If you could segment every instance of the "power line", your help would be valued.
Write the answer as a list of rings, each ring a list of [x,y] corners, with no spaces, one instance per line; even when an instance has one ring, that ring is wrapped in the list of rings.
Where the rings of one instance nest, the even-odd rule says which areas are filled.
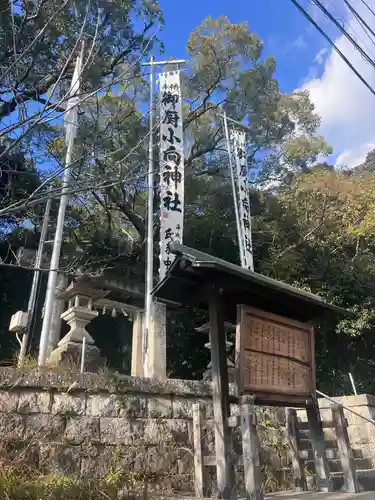
[[[370,58],[370,57],[355,40],[337,20],[325,7],[319,0],[312,0],[315,5],[324,13],[329,20],[331,20],[340,31],[352,44],[360,53],[373,67],[375,70],[375,65],[374,60]]]
[[[346,4],[349,9],[353,14],[358,23],[359,23],[365,34],[370,41],[375,47],[375,42],[368,32],[364,24],[367,25],[363,19],[347,0],[343,0]],[[365,47],[365,43],[361,35],[359,35],[352,25],[340,14],[336,18],[341,22],[343,26],[348,26],[348,31],[351,30],[355,40],[359,39],[363,47]],[[334,4],[333,0],[329,0],[329,2],[335,11],[339,12],[339,10]],[[373,58],[375,59],[373,52],[368,51]],[[371,28],[368,29],[371,31]]]
[[[350,3],[348,0],[344,0],[344,2],[357,20],[362,26],[366,34],[372,43],[375,45],[374,41],[368,33],[368,30],[375,38],[375,33],[372,29],[356,10]]]
[[[309,14],[299,3],[297,0],[290,0],[304,16],[319,32],[328,42],[344,61],[352,71],[358,78],[368,89],[375,97],[375,90],[367,81],[358,71],[349,60],[337,46],[334,42],[324,31]]]
[[[359,0],[363,3],[362,4],[366,6],[371,13],[375,16],[375,12],[373,10],[368,4],[365,0]]]

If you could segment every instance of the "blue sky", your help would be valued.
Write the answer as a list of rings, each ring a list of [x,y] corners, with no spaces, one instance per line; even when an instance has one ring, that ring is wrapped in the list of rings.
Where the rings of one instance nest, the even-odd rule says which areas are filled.
[[[181,58],[186,57],[185,49],[189,34],[205,17],[225,15],[234,23],[246,21],[251,31],[256,32],[264,42],[264,56],[272,55],[276,58],[277,68],[276,76],[282,91],[289,92],[299,88],[305,88],[310,90],[312,100],[322,118],[321,133],[335,149],[332,159],[339,166],[353,166],[363,160],[367,152],[375,147],[375,97],[358,81],[335,52],[330,48],[322,37],[297,10],[289,0],[192,0],[185,2],[178,0],[159,0],[165,16],[166,26],[161,36],[165,44],[166,55]],[[353,48],[324,17],[322,13],[307,0],[299,0],[302,4],[328,33],[357,68],[375,88],[375,70],[369,66]],[[375,44],[371,44],[362,29],[346,9],[343,0],[325,0],[324,3],[361,45],[375,58]],[[359,0],[352,0],[353,5],[365,19],[375,31],[375,19]],[[375,0],[367,0],[369,5],[375,10]]]
[[[190,0],[190,2],[180,2],[176,0],[159,0],[164,13],[166,24],[162,37],[165,43],[167,54],[182,58],[186,56],[185,48],[190,33],[206,16],[218,17],[225,14],[232,23],[248,22],[250,30],[258,34],[265,43],[264,52],[265,56],[273,55],[278,61],[277,76],[283,91],[291,91],[302,82],[309,70],[309,61],[314,60],[316,48],[324,45],[319,34],[312,31],[311,36],[314,40],[314,44],[303,46],[304,50],[300,50],[303,44],[302,35],[308,24],[289,0]],[[180,8],[176,8],[177,3],[181,4]]]

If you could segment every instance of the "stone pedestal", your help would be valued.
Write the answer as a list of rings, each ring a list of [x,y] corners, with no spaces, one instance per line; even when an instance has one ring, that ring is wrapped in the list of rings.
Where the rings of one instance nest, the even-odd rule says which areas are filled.
[[[163,379],[167,378],[166,355],[166,305],[155,301],[152,305],[152,314],[150,319],[148,335],[148,349],[147,354],[144,355],[144,377],[157,378]]]
[[[78,306],[73,306],[62,314],[62,319],[66,320],[71,329],[68,333],[58,344],[57,348],[53,350],[47,362],[50,365],[57,365],[65,363],[63,362],[71,363],[78,366],[81,360],[83,347],[83,339],[86,338],[85,357],[85,365],[86,371],[95,371],[104,364],[104,359],[101,358],[99,349],[95,346],[92,338],[86,330],[86,325],[93,319],[98,316],[99,312]]]
[[[86,326],[95,318],[100,314],[97,311],[80,306],[71,307],[61,315],[61,318],[67,322],[70,327],[70,331],[68,333],[57,345],[60,346],[67,342],[82,343],[84,338],[86,338],[86,345],[93,345],[94,341],[86,329]]]
[[[143,375],[143,354],[144,350],[143,343],[143,314],[139,312],[134,317],[133,324],[132,347],[131,376],[142,377]]]

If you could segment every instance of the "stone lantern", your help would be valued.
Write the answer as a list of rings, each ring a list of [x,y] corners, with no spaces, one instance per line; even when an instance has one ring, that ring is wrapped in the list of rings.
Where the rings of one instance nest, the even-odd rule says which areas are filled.
[[[94,341],[85,328],[91,321],[97,317],[99,313],[93,307],[94,302],[106,296],[110,292],[94,288],[84,281],[80,282],[74,282],[61,294],[61,298],[68,301],[68,309],[61,314],[61,318],[68,323],[70,330],[59,342],[47,360],[47,364],[52,365],[57,365],[67,360],[79,364],[82,355],[83,339],[86,343],[85,356],[85,365],[89,371],[94,370],[105,361],[100,356],[100,350],[94,345]]]
[[[231,359],[227,355],[228,379],[229,383],[235,383],[235,368],[234,364]],[[208,381],[212,380],[212,365],[210,360],[206,370],[203,375],[203,380]],[[206,323],[200,327],[196,328],[195,330],[200,333],[207,334],[210,338],[210,328],[209,323]],[[236,330],[236,326],[226,321],[224,324],[226,336],[229,333],[234,333]],[[228,354],[233,346],[233,342],[226,340],[226,348]],[[211,345],[210,341],[204,345],[207,349],[211,349]]]

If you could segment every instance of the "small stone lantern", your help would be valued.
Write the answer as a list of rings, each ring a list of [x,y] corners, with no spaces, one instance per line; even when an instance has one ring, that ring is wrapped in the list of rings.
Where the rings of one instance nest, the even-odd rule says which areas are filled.
[[[229,383],[235,383],[235,368],[234,364],[231,359],[227,355],[228,379]],[[206,370],[203,375],[203,380],[208,381],[212,381],[212,365],[211,360],[208,365]],[[197,332],[209,335],[210,338],[210,327],[208,322],[203,325],[195,329]],[[226,321],[224,324],[226,334],[230,333],[234,333],[236,330],[236,326]],[[233,346],[232,342],[226,340],[226,349],[228,354]],[[207,349],[211,349],[211,343],[210,341],[204,345]]]
[[[85,328],[100,313],[92,308],[95,301],[106,296],[109,292],[93,288],[86,282],[73,282],[60,297],[68,301],[68,309],[62,313],[61,318],[67,322],[70,327],[70,331],[62,338],[48,359],[46,364],[57,365],[67,360],[79,364],[82,354],[83,339],[86,338],[85,365],[89,371],[94,370],[105,361],[100,356],[100,350],[94,345],[94,341]]]

